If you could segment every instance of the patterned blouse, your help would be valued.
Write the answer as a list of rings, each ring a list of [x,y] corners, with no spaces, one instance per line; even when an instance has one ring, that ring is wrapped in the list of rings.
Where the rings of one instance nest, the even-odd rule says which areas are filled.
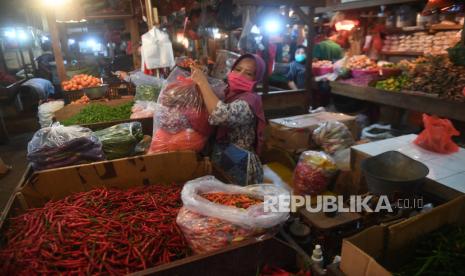
[[[249,151],[254,152],[254,149],[256,137],[255,128],[256,124],[256,120],[255,116],[247,102],[243,100],[237,100],[230,103],[226,103],[219,101],[216,107],[210,115],[209,118],[209,123],[212,125],[220,125],[229,127],[228,138],[230,143]]]

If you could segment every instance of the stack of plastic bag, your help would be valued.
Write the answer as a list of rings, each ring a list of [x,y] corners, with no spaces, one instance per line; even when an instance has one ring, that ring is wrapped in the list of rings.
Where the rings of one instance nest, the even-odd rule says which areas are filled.
[[[268,204],[274,208],[278,208],[279,202],[263,201],[266,195],[276,197],[289,195],[289,191],[271,184],[257,184],[244,187],[222,183],[212,176],[207,176],[187,182],[183,188],[181,195],[183,203],[177,217],[177,223],[192,250],[197,254],[209,252],[221,249],[234,242],[255,238],[259,238],[267,234],[274,234],[275,227],[289,218],[289,212],[272,212],[273,208],[266,210],[264,204]],[[206,198],[216,196],[221,199],[231,196],[253,202],[250,204],[244,205],[220,204]]]
[[[98,139],[90,129],[77,126],[72,126],[66,127],[56,123],[51,126],[43,128],[36,132],[28,145],[28,151],[27,158],[32,164],[34,170],[42,170],[68,166],[97,161],[106,160],[102,149],[102,145]]]
[[[350,162],[350,148],[355,142],[353,137],[347,126],[340,122],[336,121],[329,121],[320,124],[318,128],[314,130],[312,138],[315,143],[323,148],[324,151],[332,156],[336,162],[339,169],[344,170],[349,170]]]
[[[54,113],[64,107],[64,101],[60,100],[58,101],[52,101],[41,104],[38,108],[38,114],[39,122],[42,128],[47,127],[51,125],[53,121]]]
[[[336,163],[329,155],[323,152],[311,151],[306,151],[301,154],[298,164],[295,169],[293,181],[294,187],[294,191],[296,194],[307,195],[315,195],[320,194],[326,190],[328,185],[337,171]]]
[[[211,132],[211,127],[208,122],[208,113],[204,105],[202,95],[195,83],[188,77],[188,73],[179,69],[173,71],[168,78],[168,83],[162,91],[158,99],[158,106],[154,116],[154,130],[151,147],[148,153],[157,153],[170,151],[191,150],[198,152],[202,150]]]
[[[126,157],[134,155],[136,146],[140,141],[143,137],[142,126],[140,122],[133,122],[129,123],[124,123],[120,124],[101,130],[95,132],[95,134],[99,139],[102,144],[103,151],[108,160]]]

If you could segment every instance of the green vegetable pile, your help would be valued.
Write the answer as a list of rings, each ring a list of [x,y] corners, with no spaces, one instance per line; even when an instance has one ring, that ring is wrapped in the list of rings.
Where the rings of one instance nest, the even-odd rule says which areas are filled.
[[[75,125],[90,124],[95,123],[129,119],[131,115],[131,109],[133,105],[133,101],[127,103],[113,107],[105,105],[99,104],[90,104],[84,108],[77,114],[70,118],[61,122],[64,126]]]
[[[161,86],[157,85],[139,85],[136,87],[136,91],[135,100],[144,101],[155,101],[157,100],[159,95],[162,88]]]
[[[422,237],[420,242],[417,244],[415,252],[415,259],[411,262],[400,268],[399,272],[394,274],[399,275],[456,275],[463,274],[465,265],[465,227],[460,227],[446,226],[426,236]]]
[[[375,86],[378,90],[379,89],[390,91],[401,91],[402,89],[410,79],[407,76],[403,75],[401,76],[397,77],[391,77],[385,80],[379,81],[378,81]]]
[[[139,141],[143,138],[142,127],[141,122],[133,122],[131,123],[124,123],[120,124],[101,130],[94,132],[94,133],[99,139],[102,144],[103,151],[108,160],[112,160],[112,159],[128,157],[134,154],[135,148]]]

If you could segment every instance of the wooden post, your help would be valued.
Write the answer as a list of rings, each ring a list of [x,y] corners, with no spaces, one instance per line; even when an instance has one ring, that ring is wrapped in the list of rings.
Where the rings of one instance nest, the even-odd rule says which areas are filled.
[[[141,63],[141,58],[138,56],[137,51],[139,45],[140,39],[139,27],[136,19],[135,18],[125,19],[126,28],[130,31],[131,44],[132,46],[133,64],[135,69],[140,68],[141,66],[140,61]]]
[[[154,24],[153,12],[153,8],[152,5],[151,0],[145,0],[146,11],[146,15],[148,27],[149,31],[150,30],[153,28]]]
[[[306,89],[309,94],[310,92],[310,106],[315,104],[315,94],[313,90],[314,82],[314,77],[312,71],[313,54],[314,42],[315,33],[314,22],[314,16],[315,8],[310,6],[309,8],[308,19],[307,45],[306,62],[306,70],[307,74],[306,83]],[[314,109],[317,106],[313,106]]]
[[[270,57],[268,49],[269,39],[268,34],[263,34],[263,41],[262,39],[265,48],[263,53],[263,57],[265,62],[265,74],[263,80],[263,93],[264,95],[268,94],[269,90],[269,74],[268,70],[270,61]]]
[[[66,76],[66,72],[65,70],[63,58],[60,46],[59,32],[58,29],[53,11],[48,11],[47,14],[47,20],[50,33],[52,42],[52,46],[56,64],[58,77],[61,83],[67,79]]]

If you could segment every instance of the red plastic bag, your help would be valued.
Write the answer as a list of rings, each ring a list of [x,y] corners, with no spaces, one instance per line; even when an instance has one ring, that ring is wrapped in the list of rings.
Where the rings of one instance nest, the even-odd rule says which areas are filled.
[[[414,143],[425,149],[436,152],[446,154],[457,152],[460,148],[452,141],[451,137],[460,135],[460,132],[455,129],[450,120],[446,119],[441,119],[436,116],[430,116],[426,114],[423,114],[423,121],[425,129],[418,136],[414,141]]]
[[[148,154],[167,152],[174,151],[179,151],[190,150],[198,152],[202,150],[204,146],[207,139],[195,131],[191,129],[187,129],[179,132],[175,134],[172,134],[160,128],[155,131]]]

